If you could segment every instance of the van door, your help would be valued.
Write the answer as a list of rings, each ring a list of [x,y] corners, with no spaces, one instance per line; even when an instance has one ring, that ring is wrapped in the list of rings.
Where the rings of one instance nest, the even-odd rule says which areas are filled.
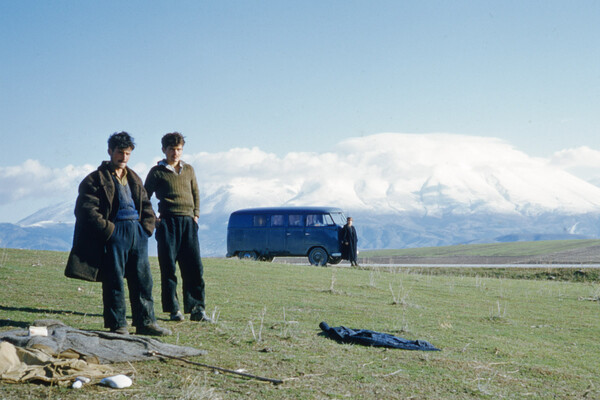
[[[252,228],[245,230],[244,241],[247,248],[242,250],[255,251],[257,256],[261,255],[263,249],[266,247],[268,238],[267,235],[267,215],[261,214],[257,214],[253,216],[253,224]]]
[[[270,227],[268,237],[268,253],[274,256],[287,254],[286,245],[286,241],[287,237],[286,232],[286,216],[282,214],[275,215],[271,215],[270,222]]]
[[[330,256],[338,252],[339,247],[338,230],[337,226],[328,214],[308,214],[306,217],[306,222],[305,241],[307,248],[318,246],[324,248]]]
[[[286,248],[289,255],[299,256],[306,255],[307,249],[305,242],[304,220],[304,216],[300,214],[288,214],[288,225],[286,231]]]

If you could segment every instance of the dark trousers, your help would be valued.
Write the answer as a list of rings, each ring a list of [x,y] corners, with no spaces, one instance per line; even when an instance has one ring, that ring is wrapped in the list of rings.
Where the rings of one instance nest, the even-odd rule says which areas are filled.
[[[152,288],[153,284],[148,257],[148,237],[137,220],[116,221],[114,232],[106,244],[106,251],[102,274],[102,282],[104,313],[104,323],[106,328],[114,329],[127,326],[124,279],[127,279],[130,300],[132,312],[133,326],[144,326],[155,322]]]
[[[350,242],[349,246],[348,244],[349,261],[353,264],[357,264],[357,251],[356,244]]]
[[[348,244],[343,243],[342,246],[342,254],[344,259],[348,259],[351,263],[353,265],[357,263],[357,250],[356,246],[353,242],[349,242]]]
[[[198,226],[192,217],[182,216],[168,216],[161,219],[155,234],[157,242],[158,256],[161,273],[161,297],[163,311],[173,313],[180,310],[176,289],[177,287],[176,264],[178,262],[182,280],[184,313],[189,313],[204,310],[205,306],[205,284],[203,278],[203,266],[201,261],[198,234]]]

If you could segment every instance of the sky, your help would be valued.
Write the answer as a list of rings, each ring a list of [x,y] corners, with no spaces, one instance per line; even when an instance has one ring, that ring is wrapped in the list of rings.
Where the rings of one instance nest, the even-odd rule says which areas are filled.
[[[0,161],[0,222],[16,222],[63,193],[76,191],[76,181],[106,158],[106,140],[111,133],[124,130],[134,135],[137,145],[130,163],[143,170],[160,158],[160,137],[177,129],[186,136],[186,154],[222,154],[237,148],[256,149],[282,159],[291,153],[325,153],[338,151],[345,140],[388,132],[418,134],[441,133],[496,138],[533,157],[545,158],[588,180],[600,179],[600,27],[600,2],[592,1],[178,1],[0,1],[0,137],[3,143]],[[62,179],[53,198],[45,186],[58,175]]]

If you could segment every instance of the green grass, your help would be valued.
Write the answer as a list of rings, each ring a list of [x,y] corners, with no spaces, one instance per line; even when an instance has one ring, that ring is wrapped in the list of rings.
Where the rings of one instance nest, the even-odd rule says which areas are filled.
[[[502,277],[451,275],[435,275],[428,269],[361,270],[348,268],[328,268],[205,258],[205,276],[207,287],[207,311],[218,314],[217,324],[159,322],[175,332],[164,341],[206,349],[209,353],[192,361],[284,380],[283,384],[277,386],[172,361],[135,362],[134,386],[120,391],[91,385],[80,390],[31,384],[13,385],[0,383],[0,399],[40,398],[85,399],[153,398],[174,399],[356,399],[434,399],[561,398],[561,399],[600,398],[598,322],[600,283],[508,278],[515,270]],[[66,253],[0,249],[0,330],[24,328],[37,318],[55,318],[77,328],[102,329],[101,285],[63,278]],[[410,339],[424,339],[443,350],[439,352],[390,350],[340,344],[318,335],[321,320],[333,326],[341,325],[387,332]],[[152,258],[156,299],[160,298],[157,262]],[[154,307],[160,318],[166,318],[157,302]]]
[[[495,243],[491,244],[478,244],[447,246],[418,248],[402,249],[366,250],[361,250],[360,257],[382,257],[401,256],[424,257],[468,256],[535,256],[587,247],[600,245],[600,240],[596,239],[589,239],[587,240],[556,240],[525,242]]]

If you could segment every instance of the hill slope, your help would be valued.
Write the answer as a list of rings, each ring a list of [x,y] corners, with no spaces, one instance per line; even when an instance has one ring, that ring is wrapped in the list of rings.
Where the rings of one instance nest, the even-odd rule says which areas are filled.
[[[600,240],[551,240],[547,241],[483,244],[390,250],[382,250],[364,251],[360,253],[361,262],[369,264],[460,264],[464,265],[479,264],[600,264]]]

